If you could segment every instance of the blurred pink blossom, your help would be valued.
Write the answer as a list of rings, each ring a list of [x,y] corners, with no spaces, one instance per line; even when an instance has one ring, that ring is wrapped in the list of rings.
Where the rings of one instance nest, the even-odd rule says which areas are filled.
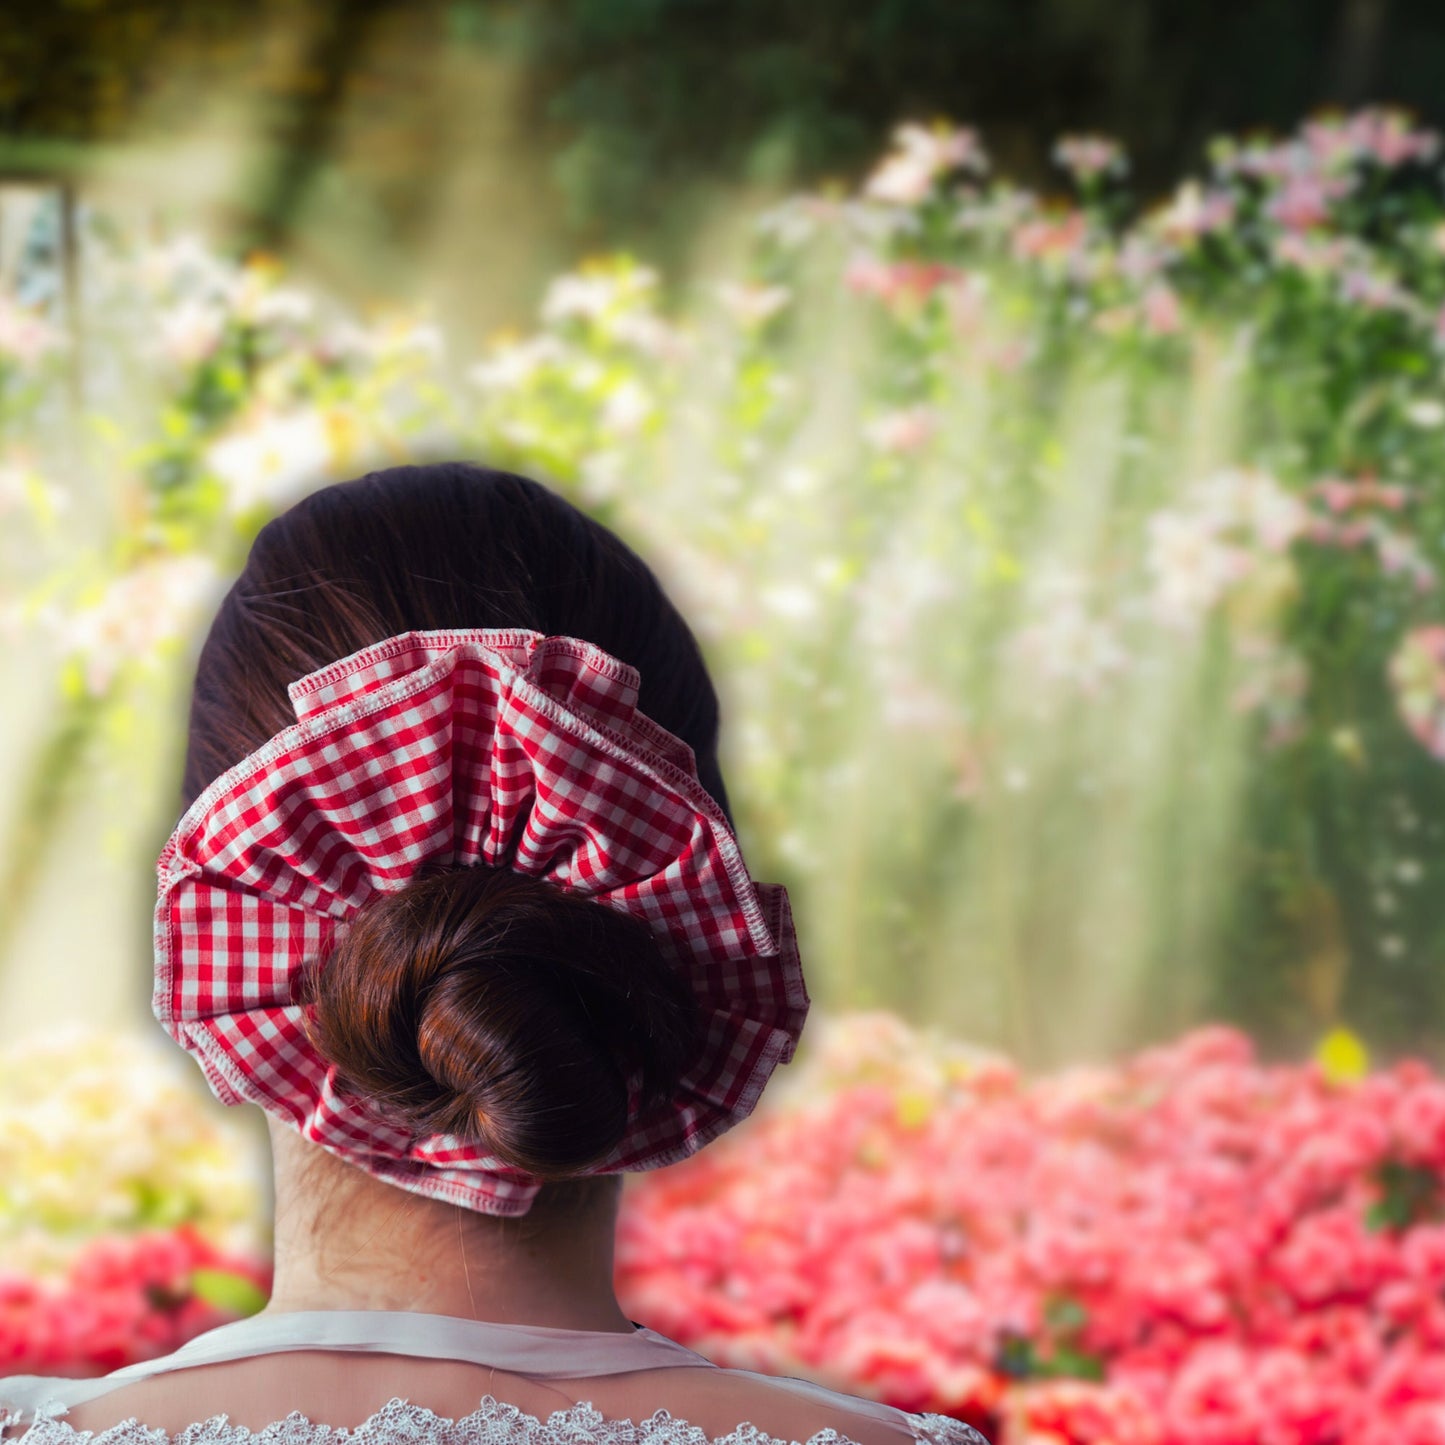
[[[1429,161],[1439,153],[1441,139],[1436,131],[1415,128],[1408,113],[1399,109],[1375,107],[1358,112],[1351,120],[1349,129],[1360,155],[1368,155],[1384,167],[1393,168],[1412,160]]]
[[[975,131],[947,126],[924,127],[916,124],[905,124],[894,132],[894,150],[864,183],[863,193],[868,199],[903,206],[915,206],[927,197],[939,177],[953,170],[963,169],[981,173],[988,169],[988,160]]]
[[[1313,275],[1326,275],[1336,273],[1346,265],[1355,251],[1348,240],[1341,238],[1326,239],[1318,235],[1287,232],[1276,237],[1272,249],[1275,259],[1282,264],[1291,266]]]
[[[1181,310],[1177,293],[1165,283],[1156,283],[1145,292],[1142,302],[1142,311],[1145,330],[1154,335],[1166,335],[1178,332],[1181,327]]]
[[[1318,175],[1305,174],[1290,176],[1266,206],[1267,214],[1287,230],[1304,231],[1321,226],[1331,218],[1330,203],[1348,192],[1348,183]]]
[[[1389,663],[1388,674],[1400,713],[1406,725],[1419,741],[1436,757],[1445,760],[1445,625],[1431,624],[1411,629],[1404,634]]]
[[[1368,311],[1393,310],[1411,313],[1417,309],[1418,303],[1396,280],[1380,272],[1357,268],[1344,271],[1340,282],[1340,297],[1348,304],[1359,305]]]
[[[864,429],[864,435],[873,446],[884,452],[899,455],[918,451],[930,441],[938,429],[938,418],[932,408],[922,405],[888,411],[867,424]]]
[[[1061,137],[1054,146],[1053,155],[1054,162],[1068,172],[1080,185],[1086,185],[1105,175],[1124,175],[1127,170],[1127,161],[1122,146],[1115,140],[1101,135],[1074,135]]]
[[[716,290],[730,316],[742,327],[749,328],[761,325],[786,306],[792,298],[791,290],[782,286],[768,286],[757,283],[722,283]]]
[[[1192,243],[1203,236],[1223,231],[1233,224],[1237,203],[1232,193],[1219,188],[1203,189],[1198,182],[1190,180],[1182,185],[1169,205],[1154,215],[1152,224],[1166,240],[1184,244]]]
[[[1021,259],[1069,262],[1082,253],[1088,239],[1088,221],[1083,211],[1074,209],[1061,216],[1046,217],[1024,222],[1014,233],[1012,247],[1014,255]]]
[[[65,334],[35,311],[22,305],[8,293],[0,292],[0,353],[17,361],[24,367],[32,367],[47,354],[64,349],[67,343]]]
[[[845,272],[845,284],[858,294],[875,296],[887,302],[924,299],[937,289],[958,282],[965,274],[957,268],[939,263],[904,261],[890,262],[868,253],[861,253],[850,262]]]
[[[213,355],[221,342],[228,320],[228,314],[224,306],[210,298],[187,296],[159,316],[157,341],[161,353],[172,362],[184,366],[195,365]]]
[[[852,1386],[906,1409],[945,1409],[986,1429],[999,1445],[1345,1445],[1423,1442],[1421,1409],[1445,1410],[1445,1318],[1437,1293],[1445,1276],[1445,1227],[1425,1214],[1386,1231],[1369,1224],[1384,1166],[1408,1160],[1434,1172],[1445,1168],[1445,1079],[1410,1061],[1346,1084],[1327,1079],[1318,1065],[1261,1065],[1243,1035],[1215,1026],[1111,1065],[1026,1080],[1000,1060],[943,1059],[913,1031],[880,1030],[862,1015],[858,1046],[849,1049],[845,1020],[828,1033],[829,1066],[795,1078],[793,1092],[702,1155],[643,1179],[619,1220],[618,1294],[668,1334],[763,1369],[843,1368]],[[1053,1359],[1067,1360],[1064,1378],[1046,1378]],[[1026,1361],[1018,1379],[1005,1361]],[[1077,1378],[1091,1362],[1100,1378]]]

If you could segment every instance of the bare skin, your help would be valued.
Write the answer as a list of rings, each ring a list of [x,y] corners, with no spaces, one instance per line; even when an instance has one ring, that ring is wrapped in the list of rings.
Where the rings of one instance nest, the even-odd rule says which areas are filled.
[[[614,1241],[622,1175],[602,1176],[586,1181],[583,1208],[569,1208],[561,1190],[543,1190],[528,1215],[515,1219],[491,1216],[405,1192],[333,1157],[268,1115],[275,1168],[275,1269],[272,1296],[265,1314],[317,1309],[407,1311],[554,1328],[633,1333],[613,1289]]]
[[[312,1310],[405,1311],[569,1330],[635,1333],[612,1288],[614,1244],[622,1175],[602,1176],[541,1192],[526,1216],[507,1220],[406,1193],[338,1160],[268,1117],[274,1160],[274,1284],[266,1315]],[[791,1394],[766,1380],[704,1366],[647,1369],[575,1380],[534,1378],[475,1363],[303,1349],[189,1368],[134,1383],[71,1409],[65,1420],[77,1430],[101,1431],[129,1418],[172,1434],[220,1412],[254,1432],[297,1409],[309,1419],[353,1429],[393,1398],[412,1400],[454,1420],[472,1411],[487,1392],[539,1418],[584,1399],[610,1419],[642,1419],[661,1407],[717,1438],[747,1420],[782,1441],[807,1441],[826,1427],[840,1428],[859,1445],[913,1445],[902,1425],[858,1417],[841,1408]]]

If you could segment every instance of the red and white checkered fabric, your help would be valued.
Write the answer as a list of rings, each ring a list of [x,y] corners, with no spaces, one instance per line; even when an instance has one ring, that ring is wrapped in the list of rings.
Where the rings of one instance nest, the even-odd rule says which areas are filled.
[[[591,1173],[652,1169],[687,1157],[750,1113],[774,1067],[791,1059],[809,1006],[786,894],[780,886],[753,883],[724,815],[699,783],[692,749],[637,711],[637,671],[586,641],[511,629],[411,632],[371,646],[291,685],[298,720],[215,781],[187,811],[159,858],[154,1012],[170,1034],[197,1058],[216,1096],[229,1105],[249,1100],[293,1125],[303,1136],[401,1188],[497,1215],[525,1214],[541,1183],[454,1136],[414,1137],[336,1090],[335,1070],[308,1045],[292,990],[301,969],[373,893],[398,889],[426,862],[503,867],[552,881],[648,921],[665,955],[690,981],[703,1013],[705,1044],[670,1103],[638,1115],[639,1075],[630,1080],[632,1122],[618,1146]]]

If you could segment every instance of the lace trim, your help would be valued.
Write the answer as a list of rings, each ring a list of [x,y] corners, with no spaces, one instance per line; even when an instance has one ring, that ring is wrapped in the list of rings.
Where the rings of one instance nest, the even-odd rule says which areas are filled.
[[[396,1397],[353,1430],[313,1423],[298,1410],[256,1432],[230,1423],[226,1413],[188,1426],[173,1437],[160,1428],[146,1428],[133,1417],[99,1432],[77,1430],[56,1417],[66,1409],[54,1401],[36,1408],[34,1424],[17,1439],[27,1445],[800,1445],[773,1437],[746,1421],[727,1435],[711,1438],[701,1429],[661,1408],[639,1424],[629,1419],[607,1420],[588,1400],[553,1412],[545,1422],[487,1394],[476,1412],[454,1421]],[[984,1437],[965,1423],[944,1415],[925,1412],[905,1415],[920,1445],[990,1445]],[[858,1445],[851,1438],[828,1426],[810,1437],[804,1445]],[[0,1433],[24,1420],[0,1404]]]

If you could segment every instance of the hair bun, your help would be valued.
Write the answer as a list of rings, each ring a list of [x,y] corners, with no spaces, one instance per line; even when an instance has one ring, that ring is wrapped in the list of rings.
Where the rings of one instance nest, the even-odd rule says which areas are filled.
[[[480,1143],[500,1161],[545,1179],[581,1174],[615,1147],[628,1125],[628,1077],[641,1069],[643,1106],[669,1098],[699,1047],[700,1016],[691,990],[669,965],[644,921],[535,877],[482,866],[417,875],[398,891],[377,895],[358,912],[346,933],[306,977],[307,1035],[322,1056],[337,1067],[341,1086],[374,1101],[384,1115],[419,1137],[442,1132]]]

